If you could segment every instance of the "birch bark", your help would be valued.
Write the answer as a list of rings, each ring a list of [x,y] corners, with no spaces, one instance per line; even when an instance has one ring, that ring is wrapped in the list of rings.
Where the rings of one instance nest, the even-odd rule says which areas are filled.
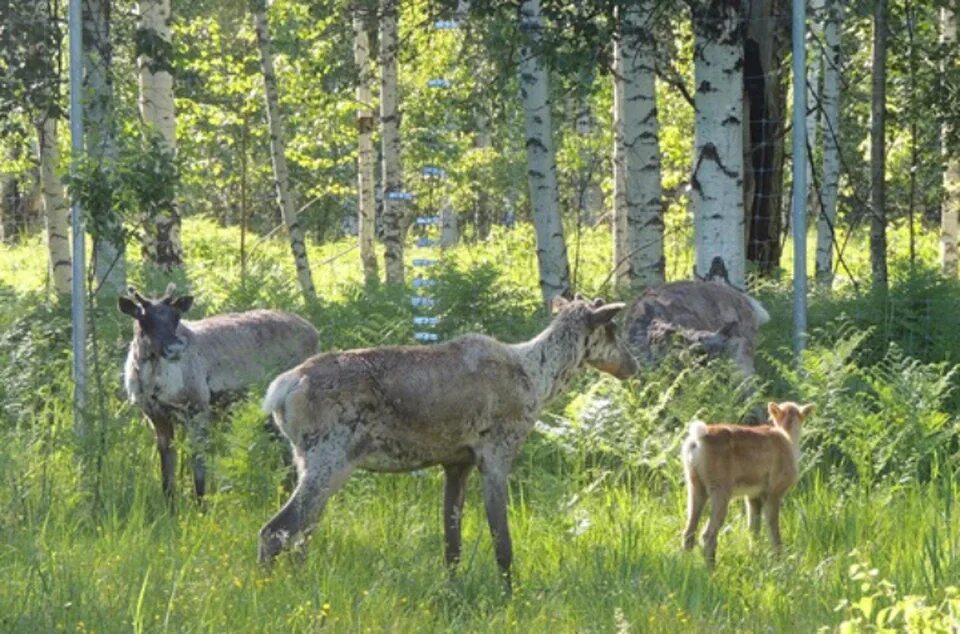
[[[958,224],[960,224],[960,159],[949,153],[947,140],[951,132],[949,123],[943,123],[941,131],[941,142],[946,162],[942,180],[945,197],[941,209],[940,257],[943,274],[952,278],[957,277],[958,265]],[[941,39],[945,46],[956,46],[957,38],[956,13],[945,6],[941,11]]]
[[[398,107],[398,44],[397,25],[399,0],[381,0],[380,36],[381,88],[380,102],[381,134],[383,164],[382,173],[384,194],[382,220],[386,283],[392,285],[401,285],[405,281],[403,256],[406,225],[404,200],[391,198],[391,194],[396,195],[402,192],[400,121],[400,113]]]
[[[706,276],[714,257],[720,256],[725,263],[731,284],[743,288],[745,280],[743,169],[743,48],[740,36],[741,4],[738,0],[707,0],[694,5],[695,120],[694,164],[691,178],[692,200],[694,211],[695,275]]]
[[[372,99],[369,53],[369,38],[367,30],[366,13],[358,5],[354,11],[353,23],[354,31],[354,58],[358,73],[356,92],[358,107],[356,118],[358,134],[358,238],[364,277],[367,285],[378,281],[378,268],[375,249],[375,189],[373,144],[372,135],[375,123],[371,107]]]
[[[282,117],[280,112],[277,83],[268,29],[266,4],[265,0],[256,0],[254,7],[254,20],[264,82],[267,116],[270,132],[270,148],[278,203],[284,223],[287,227],[299,285],[304,298],[309,302],[314,301],[316,297],[303,234],[289,192],[289,177],[285,154],[285,143]]]
[[[536,236],[540,286],[545,305],[548,309],[554,297],[567,293],[570,289],[569,266],[559,208],[548,77],[538,51],[542,21],[539,0],[523,0],[520,10],[520,28],[524,35],[520,56],[520,87],[525,113],[526,145],[530,199]]]
[[[614,43],[614,250],[615,282],[618,287],[636,292],[664,281],[663,210],[662,204],[658,114],[656,107],[655,68],[656,55],[654,34],[650,23],[654,7],[652,0],[642,0],[618,14],[618,31]]]
[[[823,142],[821,207],[817,222],[817,240],[815,273],[818,284],[829,289],[834,279],[832,261],[840,169],[839,129],[840,76],[841,60],[840,29],[843,12],[843,0],[828,0],[825,6],[823,80],[823,89],[821,101],[823,128]]]

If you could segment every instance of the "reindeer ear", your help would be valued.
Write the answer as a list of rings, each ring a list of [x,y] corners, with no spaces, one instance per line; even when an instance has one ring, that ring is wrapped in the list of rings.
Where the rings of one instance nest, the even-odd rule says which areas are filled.
[[[118,297],[118,308],[121,312],[130,316],[136,319],[140,319],[143,314],[142,308],[129,298],[122,296]]]
[[[625,307],[625,303],[620,302],[602,305],[598,308],[591,308],[588,318],[588,327],[595,328],[610,323],[615,316]]]
[[[182,314],[188,312],[192,305],[194,300],[193,296],[189,295],[185,295],[180,297],[173,300],[172,305],[178,312]]]
[[[799,412],[802,419],[806,419],[815,409],[815,404],[809,403],[801,407]]]
[[[783,413],[779,405],[775,402],[769,402],[767,408],[770,416],[776,420],[780,420],[783,414]]]

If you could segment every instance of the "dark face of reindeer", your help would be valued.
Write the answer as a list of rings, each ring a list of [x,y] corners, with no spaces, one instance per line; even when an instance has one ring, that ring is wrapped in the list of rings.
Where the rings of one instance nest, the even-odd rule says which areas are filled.
[[[192,295],[175,298],[170,292],[158,300],[150,300],[131,289],[133,299],[125,297],[117,298],[120,311],[134,318],[137,323],[134,335],[142,338],[154,354],[170,361],[177,361],[186,347],[186,342],[176,335],[182,314],[188,311],[193,301]]]
[[[577,298],[572,304],[583,304],[586,333],[584,361],[595,368],[623,380],[629,378],[637,372],[638,368],[637,362],[617,335],[617,327],[613,319],[626,305],[622,303],[604,304],[603,300],[598,298],[591,303]]]

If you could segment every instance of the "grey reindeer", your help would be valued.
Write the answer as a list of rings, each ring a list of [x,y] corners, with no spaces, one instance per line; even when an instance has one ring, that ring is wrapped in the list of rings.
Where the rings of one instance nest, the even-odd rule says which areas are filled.
[[[553,322],[532,341],[508,345],[486,336],[471,333],[440,345],[371,348],[317,355],[278,377],[269,386],[263,405],[291,443],[299,481],[288,502],[260,530],[259,559],[265,564],[312,529],[325,504],[356,468],[385,472],[404,472],[440,464],[445,472],[443,511],[446,562],[452,566],[459,561],[461,549],[461,516],[468,476],[476,465],[482,476],[485,509],[500,570],[510,593],[512,549],[507,520],[507,481],[513,460],[547,402],[561,392],[586,363],[622,379],[636,373],[636,363],[618,339],[612,318],[625,306],[621,303],[590,302],[580,299],[555,301]]]
[[[746,376],[753,375],[756,341],[759,327],[770,320],[769,314],[758,301],[746,293],[730,285],[722,258],[716,257],[712,263],[710,271],[704,280],[678,281],[647,288],[627,310],[625,327],[628,345],[643,365],[649,366],[657,363],[679,344],[710,358],[724,356],[731,357]]]
[[[317,351],[318,333],[312,325],[299,316],[274,310],[260,310],[218,315],[195,321],[180,319],[192,306],[193,296],[174,296],[175,287],[172,283],[160,299],[148,299],[130,287],[130,297],[118,297],[118,310],[134,318],[134,332],[124,370],[124,385],[130,400],[141,408],[155,431],[164,493],[171,499],[174,492],[176,453],[173,444],[175,423],[184,423],[191,446],[195,491],[201,500],[205,491],[205,466],[204,455],[212,404],[225,404],[237,400],[247,388],[276,372],[292,367]]]

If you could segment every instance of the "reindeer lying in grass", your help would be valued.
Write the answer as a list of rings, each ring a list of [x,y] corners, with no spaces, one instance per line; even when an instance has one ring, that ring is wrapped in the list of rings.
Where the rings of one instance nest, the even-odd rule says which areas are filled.
[[[770,402],[768,406],[771,426],[707,425],[700,421],[692,421],[681,453],[685,469],[688,497],[688,520],[683,536],[683,548],[692,550],[701,513],[708,498],[711,504],[711,514],[703,535],[704,555],[709,566],[714,566],[717,536],[724,521],[731,496],[744,495],[746,500],[750,527],[755,535],[759,533],[761,512],[765,512],[771,540],[775,549],[780,549],[779,511],[782,499],[798,478],[798,464],[800,453],[800,429],[803,422],[814,410],[813,403],[801,406],[791,402],[778,403]]]
[[[194,481],[197,497],[202,499],[205,489],[205,466],[203,452],[213,403],[226,403],[238,399],[245,389],[275,372],[291,367],[315,352],[318,340],[317,330],[305,320],[295,315],[273,310],[259,310],[213,316],[197,321],[180,321],[193,304],[193,296],[174,297],[175,288],[171,283],[162,299],[148,300],[131,287],[130,296],[118,298],[119,310],[135,319],[134,332],[124,370],[124,384],[130,400],[140,406],[149,420],[156,435],[164,492],[170,498],[174,491],[176,453],[172,445],[175,422],[184,422],[192,443]]]
[[[612,319],[624,305],[578,300],[555,302],[556,314],[551,324],[533,340],[518,344],[505,344],[483,335],[468,335],[436,346],[389,347],[320,354],[274,379],[262,404],[291,443],[299,481],[288,503],[260,530],[259,559],[266,563],[313,527],[326,502],[356,468],[385,472],[403,472],[441,464],[446,474],[443,509],[447,564],[459,562],[461,547],[461,517],[467,479],[475,465],[482,475],[485,507],[499,567],[510,592],[512,549],[507,520],[507,481],[513,460],[547,402],[561,392],[586,363],[623,379],[637,371],[635,361],[618,340]]]

